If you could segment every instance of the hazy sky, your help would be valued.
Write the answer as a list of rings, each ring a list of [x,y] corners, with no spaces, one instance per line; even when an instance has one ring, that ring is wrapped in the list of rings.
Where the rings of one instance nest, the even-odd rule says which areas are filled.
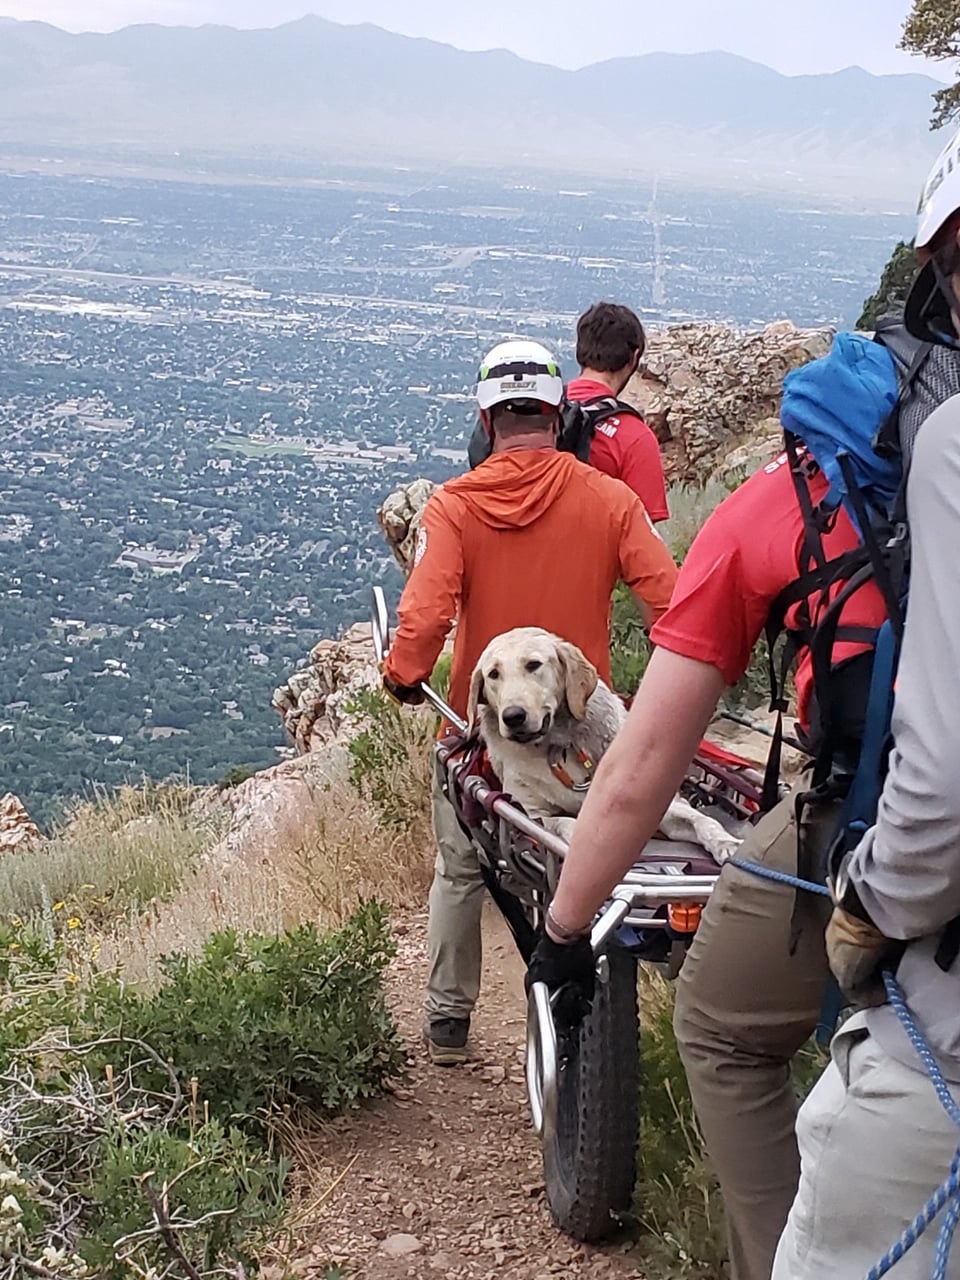
[[[0,0],[0,15],[44,20],[71,30],[108,30],[136,22],[196,25],[208,21],[240,26],[269,26],[314,12],[339,22],[369,21],[408,35],[425,36],[470,49],[506,47],[527,58],[572,67],[614,56],[660,50],[683,52],[723,49],[763,62],[787,73],[826,71],[857,64],[877,73],[923,69],[947,79],[944,70],[908,57],[896,49],[902,22],[910,7],[909,0],[804,0],[800,5],[778,0]]]

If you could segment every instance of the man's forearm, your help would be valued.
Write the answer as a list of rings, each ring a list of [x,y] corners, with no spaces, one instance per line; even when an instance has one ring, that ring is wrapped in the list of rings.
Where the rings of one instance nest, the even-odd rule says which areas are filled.
[[[695,753],[724,686],[723,678],[714,667],[659,649],[654,654],[623,729],[601,762],[576,825],[552,908],[557,921],[566,927],[585,927],[654,834]]]

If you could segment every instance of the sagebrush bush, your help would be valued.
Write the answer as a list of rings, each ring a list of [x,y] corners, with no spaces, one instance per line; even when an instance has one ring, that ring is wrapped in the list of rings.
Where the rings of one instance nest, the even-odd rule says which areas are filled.
[[[8,1197],[0,1214],[0,1253],[16,1275],[52,1275],[67,1280],[96,1275],[104,1280],[126,1280],[135,1275],[209,1276],[236,1265],[251,1266],[258,1246],[280,1221],[285,1165],[255,1136],[209,1118],[209,1106],[194,1078],[181,1088],[175,1073],[149,1045],[97,1022],[97,1013],[116,996],[115,980],[100,976],[85,988],[68,967],[62,937],[51,944],[23,927],[3,930],[0,941],[0,1183]]]
[[[185,1091],[192,1077],[199,1080],[212,1116],[258,1129],[276,1106],[302,1104],[328,1115],[378,1092],[386,1079],[403,1069],[404,1052],[384,999],[383,974],[394,951],[385,910],[378,903],[366,903],[340,930],[321,932],[313,925],[304,925],[279,936],[243,936],[232,930],[211,936],[199,956],[179,954],[164,962],[165,980],[157,992],[145,995],[116,980],[94,984],[85,1011],[98,1025],[146,1042],[173,1068]]]
[[[274,1153],[275,1115],[329,1115],[375,1093],[405,1066],[405,1052],[386,1007],[382,977],[393,949],[384,908],[367,902],[341,930],[322,932],[309,924],[276,937],[215,933],[199,955],[171,955],[159,990],[127,987],[117,974],[73,973],[64,936],[49,940],[21,925],[0,929],[0,1186],[16,1188],[17,1203],[0,1212],[0,1248],[20,1273],[80,1278],[84,1261],[104,1280],[127,1280],[133,1275],[202,1276],[250,1273],[258,1249],[282,1218],[286,1161]]]

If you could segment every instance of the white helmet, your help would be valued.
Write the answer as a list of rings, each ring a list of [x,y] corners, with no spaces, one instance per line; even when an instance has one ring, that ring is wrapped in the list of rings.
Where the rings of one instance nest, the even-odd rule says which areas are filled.
[[[476,392],[480,410],[488,410],[498,404],[519,400],[536,401],[550,407],[559,407],[563,398],[563,383],[558,363],[548,350],[537,342],[526,340],[513,340],[498,344],[484,358],[479,372]]]
[[[924,185],[919,202],[915,247],[920,252],[927,250],[947,223],[960,211],[960,131],[949,140],[935,161]],[[905,326],[916,338],[955,347],[958,342],[951,314],[955,302],[952,287],[941,271],[931,259],[921,269],[908,295],[904,313]]]

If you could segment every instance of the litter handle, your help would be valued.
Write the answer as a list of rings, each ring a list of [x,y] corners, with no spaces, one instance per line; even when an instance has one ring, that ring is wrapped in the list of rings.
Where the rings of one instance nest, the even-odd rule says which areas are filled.
[[[382,663],[389,653],[391,639],[390,635],[389,618],[384,592],[380,586],[374,586],[371,595],[371,626],[373,645],[378,664]],[[451,724],[461,733],[467,732],[468,725],[426,681],[422,681],[419,686],[426,700]]]

